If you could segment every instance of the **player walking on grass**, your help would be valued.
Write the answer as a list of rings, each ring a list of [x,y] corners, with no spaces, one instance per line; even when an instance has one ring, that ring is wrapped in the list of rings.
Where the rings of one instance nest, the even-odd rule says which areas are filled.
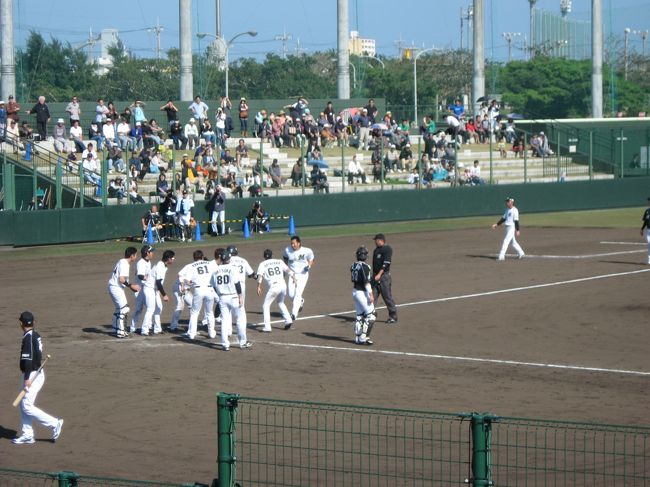
[[[223,351],[228,351],[230,348],[229,338],[232,332],[232,322],[234,318],[236,322],[240,349],[250,348],[252,345],[247,339],[246,321],[240,319],[246,314],[241,312],[244,305],[244,301],[239,271],[231,262],[231,256],[227,250],[222,250],[219,258],[220,262],[212,275],[211,284],[219,298],[219,305],[222,319],[221,324],[221,343]]]
[[[125,251],[124,258],[120,259],[115,266],[108,283],[108,291],[115,307],[112,324],[113,332],[117,338],[124,338],[129,336],[125,329],[125,322],[129,311],[128,302],[123,288],[128,288],[136,293],[141,290],[139,285],[129,283],[130,266],[137,258],[137,249],[134,247],[128,247]]]
[[[288,295],[292,302],[291,318],[294,320],[298,317],[298,313],[303,309],[304,303],[303,294],[309,277],[309,273],[314,261],[314,254],[312,250],[306,247],[303,247],[299,236],[296,235],[291,237],[290,245],[285,248],[283,256],[284,261],[294,274],[295,278],[289,281],[288,286]]]
[[[152,271],[152,261],[154,249],[151,245],[144,245],[141,249],[141,256],[136,265],[136,280],[141,289],[136,295],[136,299],[135,310],[132,318],[129,332],[135,334],[140,315],[144,309],[144,316],[141,329],[141,335],[145,336],[149,335],[153,320],[153,316],[155,311],[155,280]]]
[[[270,310],[271,304],[275,301],[278,305],[285,321],[284,330],[290,329],[293,323],[287,307],[284,302],[286,296],[287,286],[284,275],[289,274],[293,280],[295,275],[284,262],[278,259],[273,259],[272,250],[266,249],[263,254],[265,260],[261,262],[257,270],[258,280],[257,295],[262,296],[262,279],[266,283],[268,290],[263,305],[263,332],[272,332],[270,320]]]
[[[355,327],[355,343],[365,345],[371,345],[374,343],[369,338],[370,333],[375,319],[374,299],[371,284],[373,278],[372,271],[369,265],[365,262],[368,257],[368,250],[363,245],[356,250],[356,260],[351,267],[351,280],[353,284],[353,290],[352,295],[355,306],[356,314]]]
[[[510,197],[505,199],[506,210],[500,220],[491,226],[494,229],[503,223],[505,227],[505,234],[501,249],[497,259],[499,261],[505,260],[505,256],[508,246],[512,243],[513,248],[517,252],[519,260],[525,256],[525,254],[523,250],[515,238],[520,236],[519,213],[518,209],[514,205],[514,198]]]
[[[388,318],[386,323],[391,324],[397,323],[397,312],[395,303],[392,296],[392,277],[390,273],[390,269],[392,262],[392,248],[386,244],[386,238],[384,234],[377,234],[374,238],[376,248],[373,252],[373,274],[374,276],[372,285],[374,302],[377,302],[379,295],[381,295],[386,305],[388,312]]]
[[[56,418],[46,413],[35,405],[37,396],[45,381],[45,370],[38,371],[42,364],[43,345],[41,337],[34,329],[34,317],[31,312],[27,311],[20,314],[19,320],[23,335],[20,362],[20,369],[22,373],[21,386],[26,392],[20,403],[22,428],[21,435],[11,440],[15,444],[35,444],[34,433],[32,424],[33,419],[52,430],[52,440],[55,441],[59,438],[63,424],[63,419]]]
[[[650,266],[650,197],[648,197],[648,207],[645,211],[642,218],[643,224],[640,231],[642,237],[644,235],[644,229],[648,248],[648,257],[647,262]]]
[[[164,289],[163,285],[168,268],[173,262],[175,258],[175,253],[171,250],[167,250],[163,254],[162,259],[155,266],[153,270],[153,274],[155,281],[156,292],[155,295],[155,308],[153,320],[154,334],[158,334],[162,333],[161,314],[163,305],[162,302],[170,300]]]

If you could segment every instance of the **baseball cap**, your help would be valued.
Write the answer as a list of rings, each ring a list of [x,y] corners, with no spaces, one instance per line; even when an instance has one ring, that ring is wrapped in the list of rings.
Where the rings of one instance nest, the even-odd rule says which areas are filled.
[[[144,245],[141,250],[142,250],[143,254],[145,252],[154,252],[155,250],[153,246],[149,245]]]
[[[514,198],[512,197],[507,197],[505,200],[506,202],[511,201],[513,201],[514,203]]]
[[[0,105],[4,105],[6,103],[4,101],[0,100]]]
[[[379,233],[374,236],[373,240],[386,240],[385,235],[383,233]]]
[[[32,325],[34,321],[34,317],[32,313],[28,311],[23,311],[25,312],[22,312],[19,318],[19,319],[23,324],[28,325]]]
[[[63,118],[58,118],[57,123],[57,124],[64,123],[64,122]]]

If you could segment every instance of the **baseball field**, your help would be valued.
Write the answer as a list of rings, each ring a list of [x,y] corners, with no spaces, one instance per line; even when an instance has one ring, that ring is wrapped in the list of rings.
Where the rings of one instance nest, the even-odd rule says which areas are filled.
[[[650,409],[647,392],[650,379],[648,285],[650,278],[645,242],[639,235],[641,208],[528,216],[522,207],[520,242],[528,256],[518,261],[511,252],[503,263],[495,260],[504,233],[489,227],[498,217],[298,230],[304,245],[315,250],[315,262],[305,294],[305,309],[292,330],[284,331],[278,314],[271,335],[258,332],[262,302],[249,280],[246,305],[253,349],[224,351],[202,329],[200,338],[191,343],[174,334],[118,340],[110,336],[113,307],[106,290],[108,277],[129,242],[0,250],[1,311],[4,325],[0,337],[0,386],[4,392],[0,413],[0,467],[42,471],[73,470],[81,474],[179,482],[210,482],[216,475],[217,438],[215,393],[223,391],[258,397],[445,412],[489,411],[498,415],[647,426]],[[359,244],[373,248],[372,236],[381,230],[393,248],[393,293],[398,306],[399,323],[385,324],[386,310],[381,307],[372,335],[374,347],[355,346],[349,268]],[[20,411],[10,406],[20,386],[18,364],[21,333],[17,318],[22,310],[31,310],[51,358],[38,404],[49,413],[66,419],[60,440],[51,444],[49,431],[36,428],[36,445],[10,444],[20,426]],[[215,247],[234,243],[255,270],[266,247],[279,255],[290,239],[279,230],[244,241],[240,236],[157,246],[156,262],[167,247],[178,253],[165,284],[169,291],[176,271],[191,260],[191,252],[199,247],[211,255]],[[163,312],[163,323],[167,325],[174,307],[170,300]]]

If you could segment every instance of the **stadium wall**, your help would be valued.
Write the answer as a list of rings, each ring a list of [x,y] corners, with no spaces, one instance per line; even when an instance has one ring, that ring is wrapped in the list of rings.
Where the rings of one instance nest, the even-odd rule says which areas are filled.
[[[272,215],[284,216],[293,215],[297,227],[414,220],[472,216],[499,215],[503,209],[503,201],[508,195],[516,198],[518,207],[525,213],[642,206],[650,192],[650,177],[635,178],[561,183],[501,185],[455,188],[440,190],[399,190],[321,195],[275,197],[263,198],[263,206]],[[0,212],[0,245],[24,246],[107,240],[141,234],[140,220],[149,205],[122,205],[108,207],[14,212],[8,211]],[[232,221],[228,225],[234,230],[241,230],[241,220],[251,208],[253,199],[229,199],[226,206],[226,217]],[[203,223],[208,219],[204,200],[196,200],[195,215]],[[271,220],[271,228],[288,228],[288,219]],[[206,232],[206,224],[202,223],[202,231]]]

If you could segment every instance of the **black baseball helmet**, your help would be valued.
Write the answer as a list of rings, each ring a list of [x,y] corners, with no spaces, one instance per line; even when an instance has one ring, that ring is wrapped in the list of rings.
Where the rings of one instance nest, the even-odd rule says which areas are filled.
[[[219,257],[222,263],[224,263],[224,264],[230,261],[231,255],[231,253],[226,249],[221,252]]]
[[[154,250],[153,246],[149,245],[143,245],[141,249],[141,255],[143,258],[146,257],[149,252],[153,252]]]
[[[237,256],[238,254],[238,248],[234,245],[228,245],[226,249],[230,254],[232,256]]]
[[[361,246],[357,248],[356,252],[356,256],[357,260],[361,261],[365,261],[367,259],[368,255],[368,251],[366,247],[365,246]]]
[[[265,259],[269,259],[272,258],[273,255],[272,250],[268,249],[266,249],[265,251],[264,249],[263,255]]]

